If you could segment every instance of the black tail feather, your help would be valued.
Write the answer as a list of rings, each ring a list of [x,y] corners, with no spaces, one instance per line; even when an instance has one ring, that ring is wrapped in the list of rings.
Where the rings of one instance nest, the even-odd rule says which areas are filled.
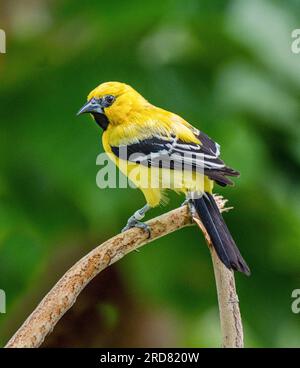
[[[209,193],[205,193],[201,198],[195,199],[193,201],[195,208],[199,216],[211,239],[213,245],[221,261],[225,264],[227,268],[235,270],[250,275],[250,270],[240,253],[231,235],[215,201],[213,196]]]

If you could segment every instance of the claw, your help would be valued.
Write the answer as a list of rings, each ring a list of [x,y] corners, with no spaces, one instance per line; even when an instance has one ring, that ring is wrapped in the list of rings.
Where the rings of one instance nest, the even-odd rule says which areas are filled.
[[[195,217],[196,213],[196,212],[193,202],[190,198],[187,198],[181,205],[182,208],[183,206],[187,205],[190,213],[192,217]]]
[[[127,224],[122,230],[122,232],[124,232],[132,228],[136,227],[148,232],[148,240],[151,236],[151,230],[150,226],[145,223],[144,223],[133,218],[130,218]]]
[[[123,232],[130,229],[131,228],[136,227],[148,232],[148,240],[151,236],[151,230],[149,226],[149,225],[146,224],[140,221],[140,220],[144,218],[145,214],[151,207],[147,204],[144,207],[136,211],[129,219],[126,226],[122,229],[122,233]]]

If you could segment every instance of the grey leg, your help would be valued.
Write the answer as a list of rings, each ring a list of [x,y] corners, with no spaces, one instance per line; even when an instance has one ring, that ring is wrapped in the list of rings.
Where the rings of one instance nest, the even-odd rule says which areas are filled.
[[[122,232],[123,232],[133,227],[141,228],[142,229],[148,232],[149,238],[151,235],[151,231],[150,227],[146,224],[140,221],[141,220],[143,219],[147,211],[151,209],[151,208],[147,203],[145,206],[138,210],[128,219],[127,224],[122,230]]]

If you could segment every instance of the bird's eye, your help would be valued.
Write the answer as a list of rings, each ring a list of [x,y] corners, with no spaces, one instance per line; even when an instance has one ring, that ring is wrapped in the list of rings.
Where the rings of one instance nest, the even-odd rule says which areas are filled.
[[[115,97],[112,95],[108,95],[103,98],[103,103],[104,107],[108,107],[112,105],[112,104],[115,100]]]

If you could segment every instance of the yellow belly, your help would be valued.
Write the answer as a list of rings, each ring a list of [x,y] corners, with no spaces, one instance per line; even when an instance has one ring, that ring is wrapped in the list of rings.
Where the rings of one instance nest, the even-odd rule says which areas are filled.
[[[189,171],[183,171],[152,167],[151,168],[138,164],[119,159],[112,152],[109,146],[103,138],[103,145],[105,150],[112,161],[117,165],[119,169],[134,185],[142,191],[148,204],[152,207],[154,207],[165,201],[165,197],[164,193],[167,189],[186,194],[189,192],[211,192],[213,187],[213,181],[212,181],[201,173],[197,173]]]

